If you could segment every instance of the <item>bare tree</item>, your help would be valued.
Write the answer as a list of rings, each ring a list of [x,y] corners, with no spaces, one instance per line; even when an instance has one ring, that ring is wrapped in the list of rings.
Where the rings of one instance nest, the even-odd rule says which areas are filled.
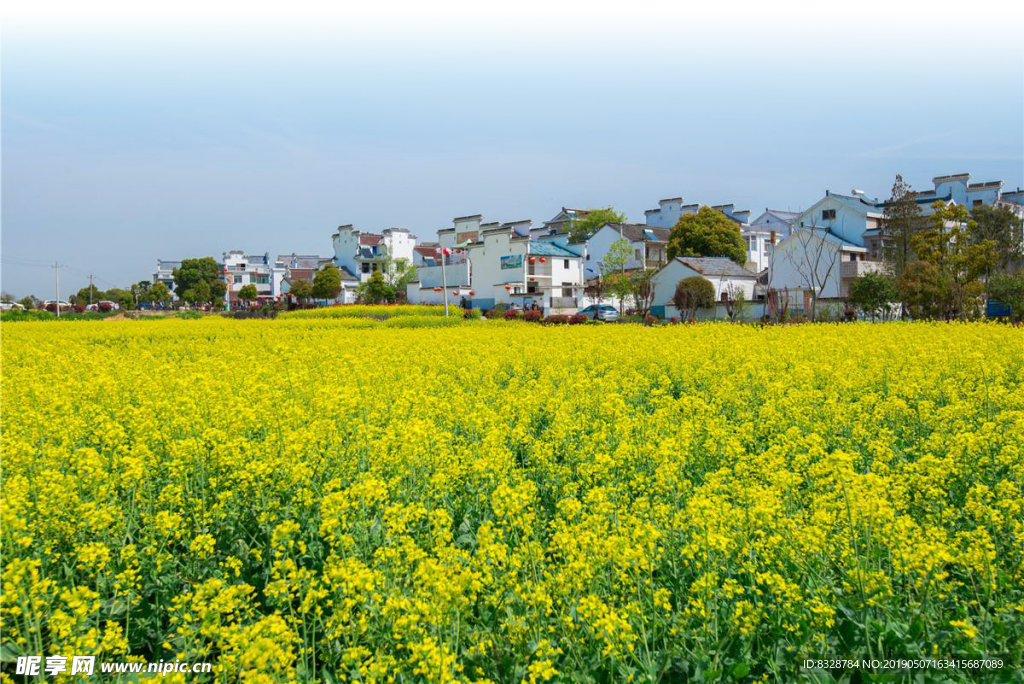
[[[828,239],[831,235],[827,229],[817,228],[813,225],[809,228],[798,229],[793,235],[797,244],[796,248],[786,252],[786,258],[800,277],[802,285],[810,295],[810,305],[809,318],[815,320],[817,301],[832,276],[833,272],[837,271],[841,252],[841,245]]]

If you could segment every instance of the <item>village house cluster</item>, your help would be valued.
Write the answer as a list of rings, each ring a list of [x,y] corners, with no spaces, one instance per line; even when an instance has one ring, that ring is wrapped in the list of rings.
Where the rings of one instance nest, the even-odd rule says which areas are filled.
[[[734,204],[708,205],[735,223],[746,246],[746,263],[741,265],[725,257],[667,257],[671,230],[683,215],[697,213],[703,204],[688,202],[681,196],[663,199],[645,213],[643,223],[605,223],[581,241],[570,238],[569,226],[588,211],[563,207],[554,217],[537,225],[531,220],[488,222],[481,213],[454,218],[451,226],[438,229],[436,240],[421,241],[407,228],[391,227],[374,234],[343,224],[332,234],[333,256],[301,255],[248,255],[241,251],[224,251],[219,266],[227,287],[227,304],[237,303],[240,288],[253,283],[261,300],[280,300],[298,279],[312,280],[316,271],[331,263],[341,272],[341,289],[334,304],[356,303],[361,284],[401,259],[415,267],[416,276],[405,284],[408,303],[461,305],[487,310],[499,304],[541,309],[545,314],[570,314],[592,304],[588,284],[602,277],[604,262],[615,243],[628,244],[629,258],[622,266],[625,271],[654,269],[652,314],[665,317],[680,316],[671,301],[678,281],[696,275],[710,280],[721,308],[740,293],[748,301],[778,307],[777,297],[786,297],[793,312],[802,312],[813,295],[819,302],[842,301],[856,276],[881,269],[882,230],[887,202],[871,198],[856,189],[845,195],[826,190],[824,197],[800,212],[767,209],[750,221],[751,211],[736,209]],[[934,203],[1006,206],[1024,218],[1024,190],[1004,190],[1002,181],[971,183],[969,173],[934,177],[934,188],[914,194],[925,215]],[[152,279],[173,289],[173,271],[181,262],[159,260]],[[722,310],[708,310],[701,316],[720,317]],[[762,314],[756,306],[750,315]]]

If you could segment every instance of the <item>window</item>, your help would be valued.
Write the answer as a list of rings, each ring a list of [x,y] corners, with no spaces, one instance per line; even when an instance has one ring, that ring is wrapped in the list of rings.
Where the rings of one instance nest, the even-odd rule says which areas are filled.
[[[372,269],[375,273],[378,269],[378,265],[377,263],[373,263],[372,265]]]
[[[362,265],[362,273],[370,273],[370,264],[367,262],[363,262]]]
[[[270,280],[268,275],[263,274],[259,274],[255,276],[255,284],[269,284]]]
[[[568,298],[574,297],[573,296],[573,288],[571,287],[563,287],[562,290],[562,296]]]
[[[983,204],[983,200],[977,199],[976,198],[973,202],[972,206],[977,207],[977,206],[981,206]]]
[[[566,270],[570,268],[570,260],[568,259],[564,259],[563,262],[563,266]]]
[[[639,261],[642,257],[641,256],[641,250],[639,249],[635,249],[635,259]]]
[[[590,261],[590,255],[588,252],[585,257],[586,261]]]
[[[825,209],[821,211],[822,215],[822,220],[834,220],[836,217],[836,209]]]

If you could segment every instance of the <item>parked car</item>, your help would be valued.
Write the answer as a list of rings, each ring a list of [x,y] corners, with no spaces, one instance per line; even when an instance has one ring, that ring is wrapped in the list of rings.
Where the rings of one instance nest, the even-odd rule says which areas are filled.
[[[98,310],[104,312],[120,310],[119,304],[115,302],[107,300],[103,300],[97,303]]]
[[[8,311],[9,310],[17,310],[21,311],[26,310],[24,306],[17,302],[0,302],[0,310]]]
[[[45,300],[43,308],[48,311],[56,312],[58,304],[55,300]],[[70,311],[72,307],[69,302],[62,300],[59,303],[59,307],[61,311]]]
[[[591,319],[595,319],[595,311],[597,320],[608,321],[616,321],[619,317],[617,310],[613,306],[607,305],[601,305],[599,308],[596,304],[577,310],[577,314],[586,316]]]

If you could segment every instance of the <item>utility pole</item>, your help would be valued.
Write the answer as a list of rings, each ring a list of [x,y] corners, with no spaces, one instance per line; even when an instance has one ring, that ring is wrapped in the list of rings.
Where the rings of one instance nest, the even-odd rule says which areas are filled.
[[[445,265],[445,254],[447,250],[442,246],[440,250],[442,276],[444,296],[445,317],[449,317],[448,300],[447,283]]]
[[[93,274],[89,273],[89,303],[91,307],[93,303]]]
[[[55,282],[55,307],[56,315],[59,319],[60,313],[59,283],[59,263],[55,262],[53,268],[54,268]]]

